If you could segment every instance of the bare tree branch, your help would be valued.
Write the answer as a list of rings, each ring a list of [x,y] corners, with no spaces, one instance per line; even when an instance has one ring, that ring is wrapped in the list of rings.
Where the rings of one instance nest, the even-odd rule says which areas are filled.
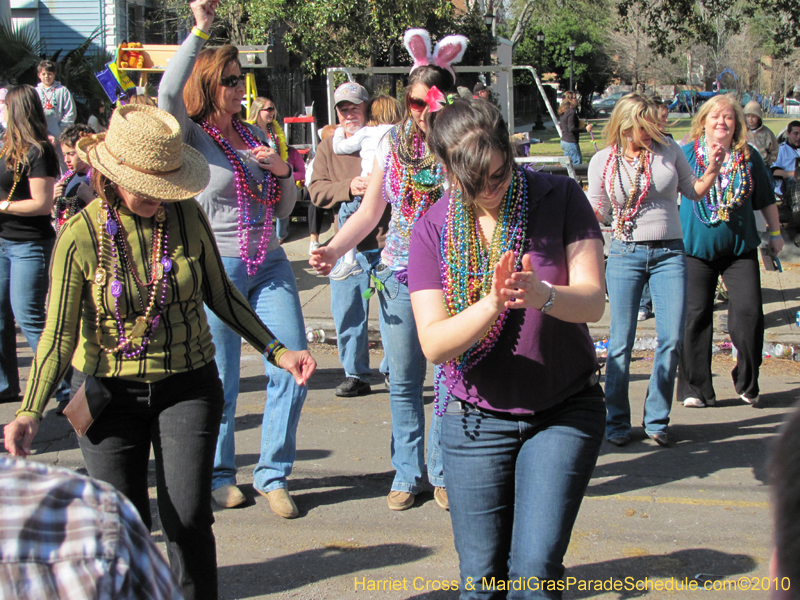
[[[523,37],[528,24],[532,17],[534,12],[534,0],[528,0],[523,7],[511,38],[512,47],[516,47],[519,42]]]

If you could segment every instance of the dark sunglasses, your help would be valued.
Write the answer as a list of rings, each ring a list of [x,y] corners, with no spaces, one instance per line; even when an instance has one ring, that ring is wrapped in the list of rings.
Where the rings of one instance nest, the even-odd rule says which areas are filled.
[[[264,107],[266,108],[262,108],[260,112],[275,112],[275,107]]]
[[[220,81],[221,85],[228,88],[234,88],[240,83],[245,83],[246,77],[243,73],[238,76],[234,75],[230,75],[226,77],[222,77]]]
[[[423,99],[421,99],[409,96],[407,101],[410,109],[417,112],[423,112],[428,106],[427,102]]]

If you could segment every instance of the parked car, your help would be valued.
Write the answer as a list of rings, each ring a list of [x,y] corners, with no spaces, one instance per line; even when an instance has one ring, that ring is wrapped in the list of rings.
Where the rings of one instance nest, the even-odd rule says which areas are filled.
[[[606,97],[593,100],[592,104],[592,108],[600,114],[604,113],[608,114],[612,111],[618,100],[622,98],[628,92],[617,92]]]
[[[790,115],[800,115],[800,103],[797,99],[791,98],[787,98],[785,102],[784,109],[785,114]]]

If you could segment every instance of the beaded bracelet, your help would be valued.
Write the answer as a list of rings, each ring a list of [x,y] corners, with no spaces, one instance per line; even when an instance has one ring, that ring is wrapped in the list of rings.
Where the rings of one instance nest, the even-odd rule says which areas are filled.
[[[195,27],[192,28],[191,33],[204,40],[209,40],[210,37],[208,33],[207,33],[195,26]]]
[[[779,230],[777,231],[771,231],[770,234],[773,237],[780,237],[781,235],[781,231]]]
[[[273,339],[267,346],[264,353],[268,356],[272,354],[275,350],[278,347],[282,345],[278,339]]]

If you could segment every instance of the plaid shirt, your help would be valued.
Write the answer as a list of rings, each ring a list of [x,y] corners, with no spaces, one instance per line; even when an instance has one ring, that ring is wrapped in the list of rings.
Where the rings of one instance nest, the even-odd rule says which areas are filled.
[[[31,461],[0,458],[0,591],[0,598],[27,600],[72,599],[183,599],[182,594],[171,571],[156,547],[133,505],[109,484],[80,476],[69,470],[51,467]]]

